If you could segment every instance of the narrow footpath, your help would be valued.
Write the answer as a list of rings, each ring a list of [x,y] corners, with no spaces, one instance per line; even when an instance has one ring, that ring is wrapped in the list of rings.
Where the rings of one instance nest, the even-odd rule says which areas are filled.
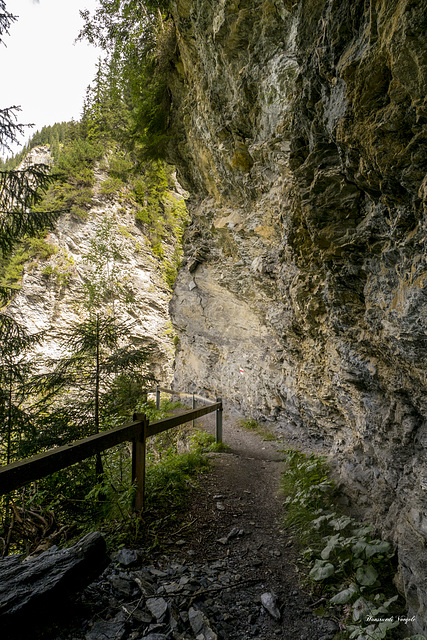
[[[283,443],[264,441],[261,436],[240,426],[238,419],[226,415],[224,419],[224,441],[231,447],[228,452],[211,454],[212,469],[199,477],[199,488],[195,491],[186,519],[166,543],[164,554],[156,558],[151,565],[143,565],[137,550],[121,550],[101,577],[84,591],[82,601],[93,610],[93,618],[81,622],[79,629],[57,636],[59,640],[331,640],[338,629],[333,621],[317,618],[313,613],[313,601],[299,587],[296,550],[281,524],[283,510],[279,490],[279,481],[283,466]],[[200,420],[200,426],[210,432],[214,431],[214,417],[207,416]]]

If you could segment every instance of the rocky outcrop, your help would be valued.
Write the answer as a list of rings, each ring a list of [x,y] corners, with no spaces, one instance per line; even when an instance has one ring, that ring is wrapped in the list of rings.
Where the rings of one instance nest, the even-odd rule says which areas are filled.
[[[151,369],[156,379],[165,383],[171,379],[174,354],[173,334],[169,318],[168,307],[170,292],[164,281],[160,262],[154,253],[142,226],[138,224],[135,216],[137,209],[130,199],[120,194],[104,193],[102,185],[108,177],[107,173],[98,167],[95,171],[95,182],[91,207],[86,215],[77,215],[72,212],[62,214],[45,240],[52,248],[50,257],[31,260],[25,264],[19,291],[7,307],[7,313],[23,324],[30,332],[47,331],[46,340],[36,349],[41,356],[55,357],[61,355],[58,336],[81,318],[85,287],[96,274],[95,260],[105,258],[89,256],[97,252],[97,245],[110,244],[108,251],[110,256],[108,267],[110,274],[131,297],[131,302],[125,302],[125,295],[118,296],[115,302],[115,310],[122,319],[131,322],[130,339],[137,346],[144,345],[150,347],[153,355]],[[35,147],[24,162],[49,163],[50,155],[47,147]]]
[[[4,640],[27,636],[28,632],[33,636],[36,631],[46,627],[47,619],[51,625],[61,617],[65,617],[70,607],[69,598],[84,588],[102,572],[109,563],[104,539],[100,533],[96,532],[87,535],[73,546],[67,549],[52,548],[38,556],[25,558],[21,555],[13,555],[0,560],[0,621]]]
[[[287,429],[303,430],[326,445],[336,466],[336,473],[356,504],[399,548],[400,584],[406,595],[410,615],[416,615],[415,630],[426,630],[427,512],[425,459],[427,443],[426,360],[427,273],[426,264],[426,80],[427,66],[425,41],[427,2],[407,0],[220,0],[173,0],[172,5],[178,52],[171,80],[173,138],[179,141],[171,152],[182,182],[192,195],[192,222],[186,233],[185,260],[170,307],[180,340],[176,371],[176,386],[218,395],[247,414],[273,421]]]

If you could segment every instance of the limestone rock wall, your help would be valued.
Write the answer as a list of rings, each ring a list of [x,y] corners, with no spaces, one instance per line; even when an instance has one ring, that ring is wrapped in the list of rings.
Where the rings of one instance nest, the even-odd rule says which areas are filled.
[[[427,165],[426,142],[427,4],[426,0],[218,0],[174,0],[172,12],[176,30],[178,56],[171,79],[173,146],[171,157],[178,166],[180,179],[192,195],[192,222],[186,232],[185,263],[177,281],[170,311],[180,336],[175,385],[222,396],[228,403],[257,418],[270,419],[287,429],[298,429],[323,442],[331,452],[337,474],[365,515],[399,546],[400,577],[411,615],[417,615],[416,630],[425,630],[427,598],[427,469],[426,330],[427,300],[426,229]]]
[[[85,294],[82,290],[82,284],[91,280],[94,266],[87,257],[94,250],[93,243],[100,243],[99,232],[107,223],[114,241],[115,257],[110,259],[109,268],[115,278],[133,294],[133,304],[116,301],[115,309],[122,320],[127,320],[132,325],[130,339],[136,345],[149,345],[153,351],[152,372],[158,380],[165,384],[172,380],[174,355],[173,334],[168,311],[170,292],[165,284],[158,259],[154,256],[149,242],[135,219],[135,209],[127,198],[120,198],[120,194],[106,195],[102,192],[102,183],[109,176],[98,168],[95,172],[95,182],[91,209],[84,219],[72,213],[62,213],[46,240],[52,246],[54,251],[51,258],[32,260],[25,264],[20,288],[7,307],[7,313],[26,326],[31,333],[46,331],[46,340],[36,348],[37,355],[55,358],[61,355],[59,338],[55,338],[55,334],[59,335],[82,317],[82,302]],[[48,147],[35,147],[24,162],[49,164],[50,156]]]

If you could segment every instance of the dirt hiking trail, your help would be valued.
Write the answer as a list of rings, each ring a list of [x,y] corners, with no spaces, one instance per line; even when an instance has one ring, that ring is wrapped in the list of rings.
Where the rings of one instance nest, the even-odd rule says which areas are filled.
[[[276,441],[267,441],[259,434],[242,426],[242,419],[236,415],[224,414],[223,440],[231,449],[227,452],[210,454],[211,470],[199,477],[199,485],[188,511],[188,519],[179,533],[179,539],[171,546],[170,553],[184,562],[210,563],[227,559],[227,570],[237,571],[237,580],[247,586],[217,595],[223,601],[224,613],[233,604],[228,623],[218,634],[218,638],[251,638],[266,640],[281,638],[288,640],[329,640],[338,630],[334,622],[317,618],[312,612],[314,601],[299,588],[297,562],[298,554],[289,535],[283,528],[283,499],[280,495],[279,481],[284,468],[284,448],[297,445],[293,437]],[[198,420],[197,426],[215,434],[215,419],[212,414]],[[272,594],[272,600],[277,610],[275,616],[268,612],[261,599],[262,594]]]
[[[318,618],[313,614],[314,600],[300,588],[297,561],[298,555],[290,536],[283,530],[283,500],[279,494],[279,481],[283,468],[284,448],[298,445],[293,441],[266,441],[257,433],[242,427],[239,417],[224,414],[223,440],[231,448],[225,453],[210,453],[211,469],[199,475],[197,488],[192,491],[190,502],[181,522],[162,538],[161,551],[148,557],[140,549],[121,549],[112,555],[112,561],[102,575],[79,595],[78,604],[82,611],[72,626],[55,636],[56,640],[332,640],[338,628],[333,621]],[[199,420],[197,426],[211,433],[215,430],[215,417],[211,414]]]

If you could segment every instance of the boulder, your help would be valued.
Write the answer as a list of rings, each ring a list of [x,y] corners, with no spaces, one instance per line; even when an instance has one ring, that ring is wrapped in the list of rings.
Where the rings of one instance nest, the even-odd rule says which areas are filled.
[[[36,630],[46,628],[70,611],[69,600],[71,596],[81,590],[103,571],[109,562],[104,538],[100,533],[94,532],[86,536],[73,546],[66,549],[52,548],[36,557],[25,557],[21,555],[9,556],[0,561],[0,624],[2,640],[15,639],[31,628],[32,634]]]

